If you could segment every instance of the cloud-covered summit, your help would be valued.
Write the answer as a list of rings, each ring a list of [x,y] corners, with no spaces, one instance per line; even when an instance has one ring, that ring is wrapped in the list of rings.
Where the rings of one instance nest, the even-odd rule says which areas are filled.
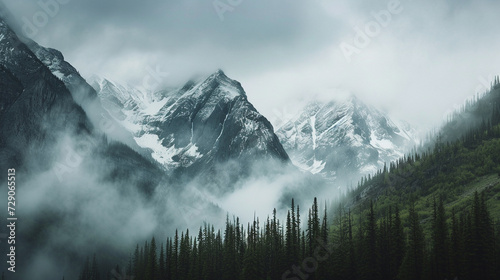
[[[146,1],[116,0],[45,0],[39,1],[17,0],[2,0],[22,25],[33,24],[37,30],[32,38],[44,45],[60,49],[70,62],[86,76],[97,74],[139,85],[150,69],[160,69],[171,74],[162,82],[166,85],[176,85],[198,73],[207,74],[221,67],[231,76],[245,84],[250,101],[265,115],[271,117],[278,104],[298,102],[311,97],[327,99],[339,92],[348,91],[400,118],[425,127],[438,124],[453,104],[459,105],[468,97],[483,89],[490,77],[499,72],[500,58],[496,53],[500,43],[495,28],[500,22],[496,12],[500,7],[499,1],[411,1],[405,0],[365,1],[290,1],[280,0],[272,1],[220,0],[212,1],[190,0],[150,0]],[[358,29],[363,30],[378,19],[373,15],[383,11],[395,1],[403,10],[393,16],[348,63],[339,47],[342,42],[353,43]]]

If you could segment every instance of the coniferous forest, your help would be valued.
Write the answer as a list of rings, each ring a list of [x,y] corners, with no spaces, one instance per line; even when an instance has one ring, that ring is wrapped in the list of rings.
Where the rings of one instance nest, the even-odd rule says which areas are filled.
[[[316,199],[307,213],[307,224],[301,225],[300,208],[292,203],[285,222],[276,218],[276,211],[261,224],[258,218],[252,224],[242,225],[237,218],[227,220],[225,229],[221,230],[209,225],[201,227],[198,233],[180,232],[163,240],[154,238],[135,248],[126,267],[116,267],[107,279],[141,279],[145,280],[162,279],[205,280],[228,279],[382,279],[495,279],[500,272],[500,230],[496,229],[485,201],[485,195],[476,192],[467,205],[467,210],[458,215],[454,209],[450,212],[445,211],[442,200],[436,199],[433,203],[431,232],[424,232],[419,215],[412,204],[409,205],[409,217],[402,220],[397,204],[381,217],[377,217],[374,210],[376,205],[372,203],[366,215],[357,221],[350,212],[343,212],[337,219],[329,220],[325,210],[320,212]],[[92,261],[86,260],[80,279],[100,279],[95,256]]]

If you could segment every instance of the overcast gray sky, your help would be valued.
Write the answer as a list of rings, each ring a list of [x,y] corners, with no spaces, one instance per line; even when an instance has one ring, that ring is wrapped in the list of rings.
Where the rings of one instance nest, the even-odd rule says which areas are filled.
[[[86,77],[95,74],[139,85],[150,68],[170,73],[165,79],[166,84],[179,85],[194,75],[210,73],[221,67],[229,77],[241,82],[251,102],[265,115],[272,119],[278,114],[293,112],[297,102],[313,98],[330,99],[347,92],[353,93],[366,102],[387,111],[393,116],[427,128],[440,123],[449,111],[479,90],[485,90],[484,83],[500,72],[500,38],[498,34],[500,1],[492,0],[469,1],[461,0],[435,0],[431,1],[389,0],[307,0],[147,0],[143,1],[121,0],[3,0],[14,15],[24,26],[31,38],[43,45],[61,50],[67,59]],[[361,29],[369,40],[356,39]],[[53,3],[44,8],[42,3]]]

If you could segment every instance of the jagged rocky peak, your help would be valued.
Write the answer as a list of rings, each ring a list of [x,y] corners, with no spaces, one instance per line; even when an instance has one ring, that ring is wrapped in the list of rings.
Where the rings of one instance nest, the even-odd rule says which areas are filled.
[[[73,67],[70,63],[66,61],[62,53],[56,49],[48,48],[42,46],[28,38],[23,39],[29,48],[46,67],[51,71],[53,75],[60,79],[70,91],[75,101],[83,107],[88,112],[91,103],[94,102],[97,98],[96,92],[94,90],[79,73],[77,69]]]
[[[214,80],[224,84],[227,84],[238,85],[239,88],[244,92],[243,88],[241,88],[241,84],[237,81],[231,79],[225,74],[223,70],[219,69],[217,71],[210,75],[207,79],[208,80]]]
[[[179,88],[138,94],[135,88],[108,81],[107,86],[103,83],[93,83],[104,106],[115,116],[121,116],[120,123],[134,134],[138,145],[151,150],[151,156],[170,170],[191,168],[199,171],[211,168],[217,163],[235,160],[242,162],[252,159],[267,158],[276,158],[287,162],[288,157],[277,137],[270,122],[256,110],[252,104],[248,102],[245,91],[239,82],[228,77],[221,69],[202,79],[189,81]],[[140,94],[143,98],[136,98]]]
[[[201,97],[204,95],[213,95],[214,98],[226,98],[231,100],[239,96],[243,96],[246,97],[246,93],[239,82],[231,79],[220,69],[214,73],[209,76],[202,82],[198,84],[198,86],[192,88],[190,91],[193,97]]]
[[[384,163],[396,160],[416,144],[416,132],[407,123],[393,121],[388,116],[374,108],[363,103],[359,98],[351,94],[346,98],[338,100],[318,101],[312,101],[296,114],[283,121],[276,132],[286,150],[296,165],[307,171],[320,174],[330,179],[357,180],[359,176],[372,173],[382,167]]]
[[[86,135],[91,133],[93,129],[81,107],[74,103],[70,93],[63,83],[53,75],[50,71],[18,37],[5,21],[0,18],[0,63],[2,70],[2,110],[0,118],[0,147],[10,155],[0,157],[0,161],[14,162],[20,165],[26,162],[34,162],[33,166],[39,167],[36,163],[45,162],[44,168],[50,165],[51,153],[53,146],[48,144],[57,141],[57,135],[61,133]]]

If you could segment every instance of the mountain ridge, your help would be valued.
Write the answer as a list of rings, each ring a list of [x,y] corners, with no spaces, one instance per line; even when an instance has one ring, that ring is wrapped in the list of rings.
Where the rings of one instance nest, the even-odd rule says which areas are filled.
[[[271,123],[248,101],[246,93],[239,82],[231,79],[220,69],[210,75],[196,81],[191,80],[176,89],[153,92],[142,92],[134,88],[126,87],[105,79],[95,79],[92,83],[107,111],[133,134],[138,145],[144,148],[151,149],[153,158],[164,165],[169,171],[178,169],[177,173],[192,172],[211,173],[213,164],[222,164],[233,159],[248,165],[251,159],[272,158],[286,163],[289,158],[275,134]]]
[[[295,164],[305,170],[314,174],[320,174],[326,178],[334,181],[339,179],[346,185],[364,175],[373,174],[385,164],[402,157],[405,152],[418,143],[415,130],[408,125],[394,122],[390,118],[373,107],[366,105],[353,94],[346,98],[338,100],[324,101],[315,100],[308,103],[296,114],[285,119],[277,129],[277,134]]]

